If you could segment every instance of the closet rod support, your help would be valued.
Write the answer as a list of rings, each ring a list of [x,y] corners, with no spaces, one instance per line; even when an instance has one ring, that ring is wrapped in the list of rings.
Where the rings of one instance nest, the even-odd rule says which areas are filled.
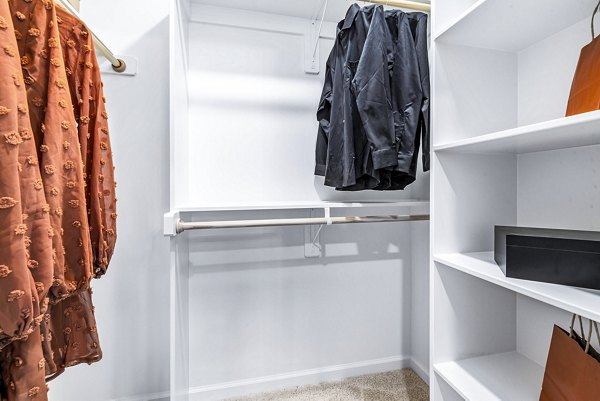
[[[235,228],[264,227],[287,226],[316,225],[320,225],[325,224],[330,225],[347,224],[368,223],[391,222],[422,221],[429,220],[429,214],[422,214],[420,215],[403,215],[369,216],[328,217],[299,218],[270,219],[252,220],[211,221],[207,222],[185,222],[178,218],[176,224],[176,233],[179,234],[188,230],[201,230],[212,229]]]

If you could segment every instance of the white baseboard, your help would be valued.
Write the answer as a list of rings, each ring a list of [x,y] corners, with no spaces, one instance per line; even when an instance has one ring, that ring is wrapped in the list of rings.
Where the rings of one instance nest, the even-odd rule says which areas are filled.
[[[169,401],[170,397],[169,391],[165,391],[163,392],[146,394],[142,395],[121,398],[109,400],[111,401]]]
[[[410,368],[424,381],[425,381],[429,386],[430,382],[429,370],[424,368],[422,364],[418,361],[411,357],[410,362]]]
[[[390,371],[409,367],[415,371],[425,382],[429,383],[429,373],[419,362],[412,358],[403,356],[390,357],[332,366],[248,379],[191,388],[189,401],[216,401],[231,397],[241,396],[251,394],[279,390],[292,387],[338,380],[361,375]],[[169,401],[169,391],[115,399],[109,401]]]
[[[190,401],[213,401],[222,400],[226,398],[277,390],[303,385],[339,380],[350,377],[395,370],[408,367],[418,366],[410,357],[402,356],[392,356],[394,357],[383,358],[358,362],[292,372],[243,380],[234,381],[190,388]]]

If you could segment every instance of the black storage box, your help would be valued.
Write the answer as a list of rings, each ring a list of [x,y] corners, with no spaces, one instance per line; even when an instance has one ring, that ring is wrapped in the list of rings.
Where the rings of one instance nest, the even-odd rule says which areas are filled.
[[[566,285],[600,290],[600,232],[551,229],[502,226],[495,226],[495,260],[507,277]]]

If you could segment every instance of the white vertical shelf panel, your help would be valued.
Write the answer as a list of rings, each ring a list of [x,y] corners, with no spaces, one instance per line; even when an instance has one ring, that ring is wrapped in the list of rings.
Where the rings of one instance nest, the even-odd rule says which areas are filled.
[[[467,401],[538,401],[543,377],[543,368],[517,352],[508,352],[463,360],[434,364],[434,371],[439,375],[459,394]]]
[[[451,43],[474,47],[491,49],[509,52],[515,52],[524,49],[541,40],[572,25],[585,18],[591,18],[591,14],[597,2],[593,0],[566,1],[528,0],[480,0],[467,10],[454,21],[438,31],[434,36],[435,40],[447,43]]]
[[[183,195],[175,193],[181,180],[187,181],[187,172],[185,168],[188,159],[178,150],[185,147],[186,136],[180,134],[187,133],[187,113],[188,109],[187,78],[187,38],[189,7],[189,0],[170,0],[169,30],[170,48],[169,60],[170,64],[170,75],[169,80],[170,94],[170,208],[174,206],[178,197]],[[170,334],[170,401],[189,401],[189,248],[188,235],[184,234],[170,238]]]
[[[170,239],[171,248],[170,285],[170,401],[189,401],[189,395],[189,272],[189,244],[188,235],[184,233]]]

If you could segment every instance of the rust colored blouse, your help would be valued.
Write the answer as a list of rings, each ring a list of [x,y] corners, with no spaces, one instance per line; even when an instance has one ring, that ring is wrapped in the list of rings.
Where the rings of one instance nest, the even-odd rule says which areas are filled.
[[[7,1],[0,1],[0,45],[2,49],[0,60],[0,170],[0,216],[2,223],[0,230],[0,290],[3,295],[0,299],[0,347],[2,351],[0,357],[0,370],[4,385],[2,398],[10,400],[47,400],[47,387],[44,381],[44,360],[42,352],[39,324],[46,316],[48,290],[53,282],[54,267],[53,263],[52,240],[55,233],[50,221],[50,206],[46,202],[34,135],[30,120],[25,81],[20,67],[22,62],[18,48],[17,37],[12,18],[22,18],[22,14],[14,14]]]
[[[114,171],[100,72],[94,49],[93,41],[88,28],[79,20],[58,6],[56,11],[69,88],[77,122],[86,182],[86,196],[95,276],[99,277],[105,273],[112,255],[116,238],[116,205]],[[62,373],[66,367],[82,363],[92,363],[101,359],[102,355],[98,337],[90,289],[79,293],[57,304],[50,307],[51,318],[42,330],[51,333],[45,337],[44,352],[47,362],[46,371],[49,381]]]
[[[0,12],[0,38],[2,49],[0,56],[0,159],[0,224],[0,291],[4,296],[0,298],[0,349],[15,340],[25,338],[41,320],[45,307],[44,299],[52,282],[52,274],[51,231],[48,206],[45,199],[31,127],[29,120],[26,94],[9,7],[6,2],[2,2]]]
[[[83,362],[91,363],[101,358],[89,284],[92,276],[100,277],[106,272],[116,241],[116,204],[114,170],[100,74],[89,30],[78,20],[54,5],[52,0],[0,0],[0,88],[0,140],[5,139],[0,145],[0,218],[8,223],[0,227],[0,292],[7,295],[0,299],[0,397],[9,401],[47,400],[45,379],[55,377],[68,366]]]
[[[88,207],[89,224],[93,258],[94,274],[96,278],[105,274],[114,250],[116,239],[116,197],[113,160],[108,125],[108,115],[106,111],[101,75],[94,48],[93,40],[88,28],[78,19],[60,7],[57,7],[58,24],[70,92],[78,127],[86,186],[86,199]]]
[[[52,0],[10,0],[21,63],[29,105],[30,119],[34,138],[37,145],[43,184],[47,202],[50,206],[50,217],[53,230],[52,237],[54,252],[54,278],[50,293],[50,302],[55,303],[88,286],[92,274],[91,254],[82,162],[77,128],[69,91],[60,41],[54,4]]]

